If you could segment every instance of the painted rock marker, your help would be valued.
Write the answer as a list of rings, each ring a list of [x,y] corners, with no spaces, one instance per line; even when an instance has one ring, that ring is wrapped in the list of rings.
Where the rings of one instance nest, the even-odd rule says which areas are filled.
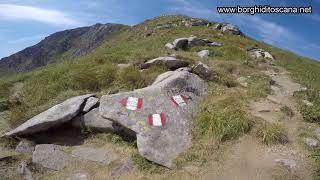
[[[120,103],[125,107],[126,107],[126,109],[134,111],[138,109],[141,109],[142,107],[142,98],[131,97],[127,97],[129,98],[122,99]]]
[[[177,96],[172,96],[171,99],[176,106],[178,106],[182,107],[187,105],[188,98],[187,96],[179,95],[175,95]]]
[[[137,146],[140,154],[147,159],[161,165],[171,168],[174,166],[173,161],[181,153],[186,151],[191,145],[191,133],[193,116],[197,113],[201,99],[207,94],[207,83],[198,76],[186,70],[176,70],[159,75],[156,81],[152,85],[142,89],[138,89],[133,91],[103,96],[100,102],[99,112],[102,117],[115,122],[131,130],[136,133],[137,141]],[[136,99],[132,101],[134,107],[138,107],[136,111],[127,109],[128,99],[122,103],[118,103],[127,97],[138,97],[143,99],[143,105],[139,110]],[[170,98],[177,95],[181,95],[180,97],[175,97],[177,104],[188,104],[183,108],[174,108],[173,102]],[[188,97],[187,103],[182,95]]]
[[[166,122],[166,118],[164,113],[160,113],[162,114],[149,114],[148,119],[148,123],[150,126],[163,127],[164,127]]]

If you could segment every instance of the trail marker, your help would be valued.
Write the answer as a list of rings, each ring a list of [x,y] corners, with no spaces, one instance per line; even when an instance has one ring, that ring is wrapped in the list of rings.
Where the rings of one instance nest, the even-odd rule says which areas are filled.
[[[160,113],[162,114],[149,114],[148,119],[148,124],[151,126],[161,127],[162,125],[162,127],[165,126],[166,122],[166,118],[164,113]]]
[[[177,96],[172,96],[171,99],[176,106],[178,106],[182,107],[187,105],[187,102],[189,98],[187,96],[181,95],[175,95]]]
[[[134,111],[138,109],[141,109],[142,107],[142,98],[130,97],[123,99],[119,102],[125,107],[126,107],[126,109]]]

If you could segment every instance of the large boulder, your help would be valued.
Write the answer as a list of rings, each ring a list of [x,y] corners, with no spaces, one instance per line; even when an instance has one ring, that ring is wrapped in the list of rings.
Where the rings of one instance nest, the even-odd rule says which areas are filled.
[[[141,70],[142,69],[146,69],[152,66],[157,65],[162,65],[168,68],[169,69],[174,70],[179,68],[188,66],[191,63],[187,60],[177,59],[176,57],[172,56],[168,56],[164,57],[159,57],[148,61],[140,65]]]
[[[191,48],[195,46],[212,46],[210,47],[218,46],[222,46],[222,44],[220,43],[211,41],[207,39],[203,39],[192,36],[188,38],[179,38],[173,41],[173,43],[168,43],[164,46],[170,49],[176,49],[174,50],[182,49],[186,49]]]
[[[100,103],[100,113],[103,117],[116,122],[136,133],[138,150],[142,156],[151,161],[170,168],[173,166],[172,161],[182,152],[186,151],[191,146],[191,132],[193,115],[195,115],[199,106],[200,100],[207,94],[207,83],[194,74],[184,70],[179,70],[175,71],[167,72],[158,77],[155,83],[148,87],[129,92],[102,96]]]
[[[99,109],[97,107],[89,112],[83,115],[81,115],[75,118],[72,122],[72,126],[74,127],[81,128],[92,131],[103,132],[117,132],[121,130],[123,128],[116,123],[102,117],[99,113]]]
[[[174,39],[173,44],[172,42],[174,48],[177,49],[184,49],[188,48],[188,42],[189,42],[188,38],[179,38],[175,40]]]
[[[234,35],[241,35],[243,34],[238,27],[232,24],[228,23],[219,23],[215,25],[214,28],[215,29],[220,30],[226,33],[228,33]]]
[[[44,131],[52,127],[54,127],[62,124],[71,120],[79,114],[84,109],[82,109],[84,104],[85,104],[87,99],[94,96],[93,94],[87,94],[89,95],[84,95],[71,98],[61,103],[34,117],[24,123],[15,129],[11,131],[6,133],[4,136],[8,137],[26,135]]]
[[[234,25],[227,23],[225,24],[223,24],[221,30],[224,32],[235,35],[241,35],[242,33],[238,27]]]
[[[272,55],[268,52],[262,49],[255,48],[251,48],[247,50],[249,54],[250,55],[254,58],[264,58],[268,59],[275,60],[274,56]]]
[[[40,144],[42,145],[38,145],[35,147],[35,151],[33,152],[32,161],[34,163],[42,166],[43,167],[53,170],[60,170],[64,168],[67,164],[68,160],[68,155],[63,151],[61,146],[50,144]]]

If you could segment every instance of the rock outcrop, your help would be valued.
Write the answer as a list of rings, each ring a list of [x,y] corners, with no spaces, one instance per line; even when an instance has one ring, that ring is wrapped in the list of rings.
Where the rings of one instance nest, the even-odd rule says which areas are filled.
[[[275,60],[274,56],[272,55],[268,52],[262,49],[253,48],[249,48],[251,49],[248,49],[248,53],[254,58],[266,58],[268,59]]]
[[[106,95],[101,98],[100,103],[100,114],[105,118],[118,123],[125,127],[130,129],[136,133],[138,149],[141,155],[147,159],[154,162],[170,168],[172,167],[172,161],[182,152],[186,151],[191,146],[191,132],[193,116],[197,110],[200,101],[207,92],[207,84],[195,74],[183,70],[181,71],[178,70],[165,73],[159,76],[154,84],[148,87],[130,92],[121,93],[112,95]]]
[[[191,48],[195,46],[212,46],[210,47],[222,46],[222,44],[220,43],[211,41],[207,39],[202,39],[195,37],[192,36],[188,38],[179,38],[175,40],[171,43],[168,43],[164,46],[171,49],[179,50],[177,49],[186,49]]]
[[[164,66],[171,70],[175,70],[179,68],[188,66],[191,63],[188,60],[178,59],[176,57],[172,56],[168,56],[164,57],[159,57],[148,61],[140,65],[141,70],[142,69],[146,69],[152,67],[150,66],[160,65]]]
[[[241,35],[243,34],[238,27],[229,23],[219,23],[215,25],[214,28],[218,30],[221,30],[223,32],[235,35]]]
[[[71,120],[79,114],[83,109],[88,98],[95,96],[92,94],[87,94],[89,95],[84,95],[71,98],[51,108],[44,112],[43,112],[27,121],[15,129],[11,131],[6,133],[4,136],[8,137],[26,135],[38,132],[44,131],[48,129],[62,124]]]

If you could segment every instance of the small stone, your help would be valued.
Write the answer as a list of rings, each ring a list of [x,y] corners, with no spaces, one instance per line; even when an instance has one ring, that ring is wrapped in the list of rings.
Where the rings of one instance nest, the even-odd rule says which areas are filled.
[[[92,161],[99,162],[106,164],[109,164],[113,161],[119,158],[117,154],[110,150],[103,148],[97,148],[81,147],[77,147],[76,149],[72,151],[72,156],[80,158],[80,159]]]
[[[168,43],[164,46],[170,49],[175,49],[174,45],[172,43]]]
[[[276,159],[275,161],[280,164],[290,169],[294,169],[297,165],[297,164],[296,160],[290,159]]]
[[[114,168],[111,173],[111,176],[115,177],[120,176],[120,175],[129,171],[134,168],[134,162],[131,160],[129,160],[129,161]]]
[[[319,142],[319,141],[313,138],[304,138],[304,143],[310,147],[312,147],[313,148],[318,146]]]
[[[67,157],[68,157],[66,153],[62,151],[62,147],[57,145],[49,144],[40,144],[42,145],[38,145],[35,147],[35,151],[33,152],[32,161],[33,163],[38,164],[46,168],[53,170],[60,170],[64,168],[66,166],[67,162]]]
[[[131,66],[131,64],[117,64],[117,67],[120,69],[125,69]]]
[[[17,169],[18,174],[20,174],[23,178],[23,180],[33,180],[32,174],[28,167],[27,168],[27,164],[24,160],[22,163],[21,162]]]
[[[34,148],[34,143],[29,141],[22,141],[17,145],[15,150],[18,152],[23,153],[31,153],[33,152],[35,147]]]
[[[204,59],[208,58],[210,53],[209,50],[203,50],[199,52],[198,51],[198,55],[200,58],[204,58]]]

